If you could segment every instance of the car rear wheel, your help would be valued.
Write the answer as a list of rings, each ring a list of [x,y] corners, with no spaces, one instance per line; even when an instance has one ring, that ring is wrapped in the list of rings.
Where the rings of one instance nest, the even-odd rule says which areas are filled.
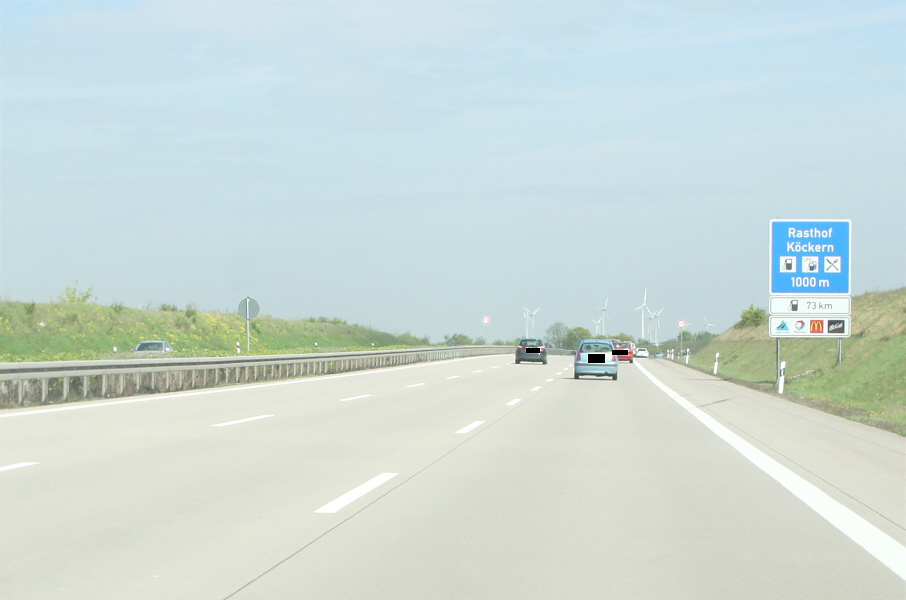
[[[579,374],[574,372],[574,379],[579,379]]]
[[[618,378],[618,375],[616,374],[615,373],[612,377],[612,378],[615,382]]]

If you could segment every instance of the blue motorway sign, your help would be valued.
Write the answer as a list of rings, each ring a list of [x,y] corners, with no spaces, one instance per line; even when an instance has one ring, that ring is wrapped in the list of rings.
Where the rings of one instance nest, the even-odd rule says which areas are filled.
[[[813,294],[850,295],[850,282],[851,220],[787,220],[775,219],[770,221],[770,251],[771,255],[770,294]]]

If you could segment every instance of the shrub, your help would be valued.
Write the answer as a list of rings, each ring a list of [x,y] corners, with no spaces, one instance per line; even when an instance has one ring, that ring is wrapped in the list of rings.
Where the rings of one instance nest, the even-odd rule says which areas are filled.
[[[751,303],[749,308],[742,311],[740,316],[741,320],[738,326],[745,327],[752,327],[761,325],[766,321],[767,315],[765,309],[756,307]]]

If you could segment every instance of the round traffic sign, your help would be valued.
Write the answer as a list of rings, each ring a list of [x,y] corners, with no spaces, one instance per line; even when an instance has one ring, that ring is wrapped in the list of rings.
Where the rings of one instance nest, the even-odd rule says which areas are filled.
[[[257,301],[249,297],[248,297],[240,301],[238,309],[239,314],[248,320],[256,317],[259,313],[260,308]]]
[[[683,319],[679,319],[677,323],[677,326],[682,329],[686,327],[688,323]]]
[[[489,325],[491,322],[491,317],[489,316],[484,316],[482,319],[482,323],[485,325]]]

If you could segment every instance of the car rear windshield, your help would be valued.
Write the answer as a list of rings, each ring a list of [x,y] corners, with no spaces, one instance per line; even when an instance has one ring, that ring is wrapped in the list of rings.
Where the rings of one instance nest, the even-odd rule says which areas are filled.
[[[583,352],[603,352],[612,351],[612,345],[605,343],[586,343],[579,349]]]
[[[158,342],[144,342],[140,343],[137,349],[139,351],[159,351],[163,349],[162,343]]]
[[[626,348],[630,347],[630,344],[627,342],[617,342],[616,344],[615,342],[615,347],[620,348]]]
[[[524,339],[520,341],[520,346],[532,347],[544,345],[542,341],[538,339]]]

